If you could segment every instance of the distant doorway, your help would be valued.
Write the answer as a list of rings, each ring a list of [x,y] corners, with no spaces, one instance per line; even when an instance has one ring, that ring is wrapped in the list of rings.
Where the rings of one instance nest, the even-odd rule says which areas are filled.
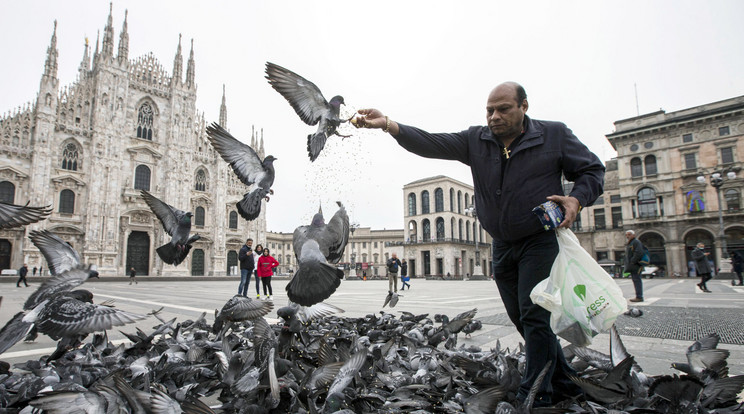
[[[238,254],[236,251],[232,250],[228,252],[227,257],[227,275],[232,275],[231,270],[232,267],[237,267],[238,263]]]
[[[204,276],[204,251],[201,249],[195,249],[192,253],[192,265],[191,276]]]
[[[128,274],[132,266],[135,270],[137,275],[149,275],[149,261],[150,243],[149,236],[146,232],[134,231],[128,236],[127,250],[127,254],[125,274]]]
[[[11,258],[12,244],[8,240],[4,239],[0,239],[0,270],[10,269]]]

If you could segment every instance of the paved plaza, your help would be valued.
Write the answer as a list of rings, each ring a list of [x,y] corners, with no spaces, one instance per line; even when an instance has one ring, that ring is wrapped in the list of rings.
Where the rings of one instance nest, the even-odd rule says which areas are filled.
[[[731,286],[729,280],[708,282],[713,293],[704,293],[696,288],[697,279],[644,279],[646,301],[640,305],[632,304],[645,312],[640,318],[620,316],[617,325],[627,348],[646,372],[653,375],[675,373],[670,367],[670,362],[685,362],[685,351],[694,339],[712,332],[718,332],[723,339],[719,347],[730,350],[729,364],[732,375],[744,374],[744,288]],[[416,314],[429,313],[432,318],[437,312],[451,316],[478,307],[477,318],[483,322],[483,329],[466,338],[461,334],[457,345],[475,344],[487,349],[496,345],[497,339],[503,346],[516,347],[522,339],[506,316],[493,281],[440,281],[412,279],[412,289],[398,292],[403,295],[395,309],[382,308],[388,285],[386,280],[344,281],[328,302],[346,310],[345,316],[357,317],[372,313],[408,311]],[[114,305],[125,310],[143,314],[162,307],[161,318],[183,320],[196,318],[206,311],[208,320],[213,322],[215,309],[219,309],[237,291],[238,279],[209,281],[183,279],[162,281],[140,277],[137,285],[130,285],[126,279],[91,281],[82,286],[94,293],[94,301],[114,300]],[[22,304],[39,284],[18,288],[7,281],[0,284],[0,295],[4,297],[0,309],[0,323],[4,323],[22,309]],[[0,360],[16,363],[51,353],[55,345],[48,337],[42,335],[33,343],[19,343],[0,356]],[[287,303],[285,288],[287,279],[273,281],[275,309]],[[109,339],[116,342],[125,342],[125,337],[118,331],[134,332],[136,327],[130,325],[108,331]],[[609,354],[608,334],[600,334],[591,347]],[[627,297],[633,297],[633,287],[629,279],[616,280]],[[143,331],[150,332],[157,321],[152,317],[137,324]],[[267,316],[276,322],[276,311]],[[256,285],[251,284],[249,292],[254,294]]]

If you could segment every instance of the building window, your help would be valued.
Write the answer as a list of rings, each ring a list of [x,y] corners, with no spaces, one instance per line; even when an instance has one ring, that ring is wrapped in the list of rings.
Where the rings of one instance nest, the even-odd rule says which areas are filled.
[[[422,223],[423,231],[423,241],[426,242],[430,241],[431,237],[431,233],[430,222],[428,219],[424,219]]]
[[[464,200],[465,204],[465,208],[469,208],[471,206],[471,202],[469,194],[465,193],[465,198]]]
[[[455,211],[454,208],[455,193],[453,188],[450,188],[449,194],[450,200],[450,211],[453,212]]]
[[[469,221],[467,221],[465,222],[465,226],[466,234],[465,241],[468,242],[470,241],[470,234],[471,226]]]
[[[374,248],[378,248],[378,242],[374,242]]]
[[[238,227],[238,217],[237,212],[233,211],[232,210],[229,214],[229,228],[232,229],[237,229]]]
[[[600,205],[604,204],[604,201],[603,196],[600,196],[595,200],[594,205]]]
[[[612,204],[616,204],[621,202],[621,196],[619,195],[610,195],[610,203]]]
[[[726,190],[725,195],[726,207],[728,211],[738,211],[740,208],[740,195],[738,191],[733,189],[728,189],[730,190]]]
[[[60,192],[59,207],[59,213],[74,214],[75,194],[72,190],[66,189]]]
[[[571,227],[572,231],[577,232],[582,230],[581,215],[579,214],[577,214],[574,222]]]
[[[720,149],[721,155],[721,162],[724,164],[734,163],[733,147],[724,147]]]
[[[697,168],[696,161],[696,154],[694,153],[686,153],[688,154],[684,154],[684,157],[685,169],[695,169]]]
[[[14,203],[15,189],[15,185],[8,181],[0,182],[0,201],[11,204]]]
[[[652,218],[658,216],[657,204],[657,200],[656,195],[654,190],[648,187],[646,187],[641,189],[638,193],[638,216],[641,218]]]
[[[463,223],[462,219],[460,219],[458,225],[458,231],[459,229],[458,236],[458,240],[463,241]]]
[[[436,235],[437,241],[443,241],[445,238],[445,227],[444,220],[441,216],[436,219]]]
[[[140,107],[138,113],[137,138],[140,138],[152,141],[153,112],[151,105],[148,103],[143,103]]]
[[[645,172],[647,176],[650,175],[656,175],[657,173],[657,168],[656,157],[653,155],[647,155],[644,160],[645,168]]]
[[[649,149],[653,148],[654,143],[651,141],[647,142],[644,143],[644,148]]]
[[[409,224],[409,235],[410,241],[414,242],[414,243],[418,240],[417,237],[417,225],[416,221],[410,221]]]
[[[366,243],[367,242],[362,242],[362,248],[367,248]]]
[[[595,228],[599,230],[605,229],[606,227],[605,217],[605,213],[604,209],[600,208],[594,210],[594,216]]]
[[[458,191],[457,196],[457,210],[458,214],[462,214],[462,192],[460,191]]]
[[[422,203],[422,214],[426,214],[430,213],[430,211],[429,192],[427,190],[423,190],[421,194]]]
[[[623,225],[622,220],[622,208],[620,207],[612,207],[611,211],[612,213],[612,228],[615,229],[622,228]]]
[[[726,136],[730,134],[730,130],[729,126],[719,127],[719,136]]]
[[[630,150],[633,151],[637,151],[639,148],[638,144],[633,144],[630,146]]]
[[[640,158],[636,157],[632,159],[631,160],[630,164],[631,168],[631,177],[638,177],[642,176],[643,172],[642,167],[642,162]]]
[[[453,240],[455,239],[455,233],[456,221],[454,217],[452,219],[451,217],[450,230],[450,239]]]
[[[195,178],[195,190],[200,191],[206,191],[206,182],[207,180],[205,171],[201,169],[197,171]]]
[[[409,216],[413,216],[417,214],[416,201],[416,196],[413,192],[408,195],[408,214]]]
[[[72,143],[68,143],[63,150],[62,157],[62,163],[61,167],[66,170],[77,171],[78,167],[79,150],[76,144]]]
[[[437,188],[436,190],[435,188],[435,212],[443,212],[444,210],[443,190],[441,188]]]
[[[682,139],[683,143],[688,143],[693,141],[693,133],[683,134]]]
[[[199,206],[200,207],[196,207],[194,217],[195,218],[194,223],[197,226],[204,226],[205,224],[205,210],[203,207]]]
[[[151,173],[150,168],[144,165],[138,165],[135,170],[135,174],[134,189],[137,189],[149,191],[150,189],[150,183]]]
[[[597,261],[603,260],[607,260],[608,258],[608,252],[606,251],[597,251],[596,253]]]

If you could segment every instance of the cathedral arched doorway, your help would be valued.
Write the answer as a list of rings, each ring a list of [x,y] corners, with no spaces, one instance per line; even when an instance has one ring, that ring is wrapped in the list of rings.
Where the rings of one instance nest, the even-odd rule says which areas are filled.
[[[740,254],[744,256],[744,228],[735,227],[726,230],[725,235],[727,243],[727,249],[730,251],[736,251]]]
[[[236,251],[232,250],[228,252],[227,257],[227,275],[232,275],[231,271],[232,267],[236,267],[236,271],[237,270],[238,262],[238,254]]]
[[[0,239],[0,270],[10,269],[11,259],[12,244],[8,240],[4,239]]]
[[[194,249],[192,253],[192,259],[191,276],[204,276],[204,250],[200,249]]]
[[[129,271],[133,266],[137,275],[149,275],[149,263],[150,241],[148,233],[139,231],[132,231],[128,238],[127,246],[126,275]]]
[[[646,232],[638,238],[649,251],[650,260],[650,264],[657,266],[662,269],[666,269],[667,267],[665,244],[664,238],[660,234],[653,232]]]

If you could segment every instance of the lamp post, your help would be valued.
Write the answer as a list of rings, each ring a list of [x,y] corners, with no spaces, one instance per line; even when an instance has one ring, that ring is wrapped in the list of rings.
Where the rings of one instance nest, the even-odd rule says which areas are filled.
[[[715,172],[710,175],[710,184],[716,189],[718,204],[719,232],[718,236],[722,252],[718,260],[718,264],[717,268],[721,269],[721,258],[727,258],[728,256],[726,239],[724,234],[723,211],[723,207],[720,187],[724,184],[724,179],[721,172]],[[736,174],[733,170],[726,173],[726,177],[728,180],[732,180],[736,178]],[[702,175],[697,177],[698,182],[705,184],[706,180],[704,176]]]
[[[484,276],[480,263],[481,261],[480,257],[478,235],[479,231],[478,220],[475,204],[472,204],[471,206],[465,209],[465,212],[473,216],[475,220],[475,229],[473,233],[475,244],[475,264],[473,274],[472,276],[480,278],[480,277]]]
[[[351,245],[352,247],[350,257],[350,267],[349,278],[353,277],[357,277],[356,270],[355,258],[354,247],[354,243],[353,238],[355,230],[360,226],[357,222],[350,224],[351,240]]]

